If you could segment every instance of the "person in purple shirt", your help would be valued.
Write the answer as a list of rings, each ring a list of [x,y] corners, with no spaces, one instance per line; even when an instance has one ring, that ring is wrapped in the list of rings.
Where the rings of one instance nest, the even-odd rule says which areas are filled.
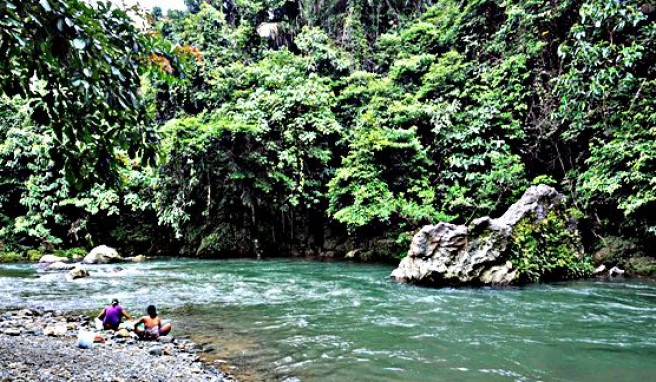
[[[119,325],[122,317],[124,317],[131,321],[132,317],[128,314],[126,310],[121,307],[117,299],[113,299],[111,304],[104,308],[97,317],[102,320],[104,329],[118,330]]]

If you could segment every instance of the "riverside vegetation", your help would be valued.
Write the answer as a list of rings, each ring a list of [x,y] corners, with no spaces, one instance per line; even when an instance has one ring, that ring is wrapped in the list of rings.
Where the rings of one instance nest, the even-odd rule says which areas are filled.
[[[481,215],[499,216],[532,184],[550,184],[564,193],[579,224],[583,246],[596,262],[622,266],[635,274],[655,274],[656,262],[649,254],[656,238],[656,5],[650,1],[426,0],[371,2],[348,0],[187,0],[188,11],[125,12],[102,2],[91,6],[79,0],[9,1],[0,4],[0,50],[7,64],[0,67],[0,242],[4,260],[26,259],[29,250],[52,251],[107,243],[127,253],[147,252],[212,257],[294,254],[359,257],[364,260],[396,260],[407,250],[412,234],[424,225],[440,221],[462,225]],[[537,245],[530,232],[540,230],[554,243],[560,240],[550,216],[537,227],[521,225],[517,254]],[[547,267],[562,261],[551,247],[538,266]]]

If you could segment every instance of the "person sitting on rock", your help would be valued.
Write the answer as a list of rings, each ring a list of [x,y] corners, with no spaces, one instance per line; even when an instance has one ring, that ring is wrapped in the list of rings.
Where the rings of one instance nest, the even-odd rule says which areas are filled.
[[[156,307],[153,305],[149,305],[146,310],[149,316],[143,316],[136,321],[134,331],[141,339],[148,340],[157,340],[161,336],[166,336],[171,330],[173,326],[169,323],[163,325],[161,319],[158,317]],[[138,326],[141,324],[145,325],[143,329]]]
[[[102,320],[104,330],[118,330],[121,322],[122,317],[124,317],[131,321],[132,317],[128,314],[126,310],[119,305],[119,301],[114,297],[111,304],[104,308],[97,317],[97,318]]]

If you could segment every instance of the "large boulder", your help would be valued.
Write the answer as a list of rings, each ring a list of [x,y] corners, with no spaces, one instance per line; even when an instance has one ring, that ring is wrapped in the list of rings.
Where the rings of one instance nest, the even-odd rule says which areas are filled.
[[[457,225],[441,222],[435,225],[424,226],[414,237],[408,254],[391,274],[392,278],[398,281],[433,286],[470,285],[503,285],[589,276],[593,267],[584,255],[576,224],[564,202],[564,196],[551,187],[544,185],[530,187],[519,201],[514,204],[499,218],[482,217],[474,220],[468,225]]]
[[[86,264],[105,264],[118,262],[123,261],[123,259],[116,250],[112,248],[105,245],[101,245],[92,249],[84,258],[82,262]]]
[[[42,256],[39,260],[39,262],[41,265],[57,263],[60,262],[65,263],[70,261],[71,260],[65,257],[61,257],[50,254]]]

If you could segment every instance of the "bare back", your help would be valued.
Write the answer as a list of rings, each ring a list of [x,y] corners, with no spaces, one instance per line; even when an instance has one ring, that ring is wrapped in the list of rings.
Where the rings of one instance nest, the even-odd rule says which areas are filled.
[[[151,329],[155,327],[161,327],[161,321],[159,317],[157,316],[153,318],[149,316],[145,316],[141,318],[143,322],[146,329]]]

